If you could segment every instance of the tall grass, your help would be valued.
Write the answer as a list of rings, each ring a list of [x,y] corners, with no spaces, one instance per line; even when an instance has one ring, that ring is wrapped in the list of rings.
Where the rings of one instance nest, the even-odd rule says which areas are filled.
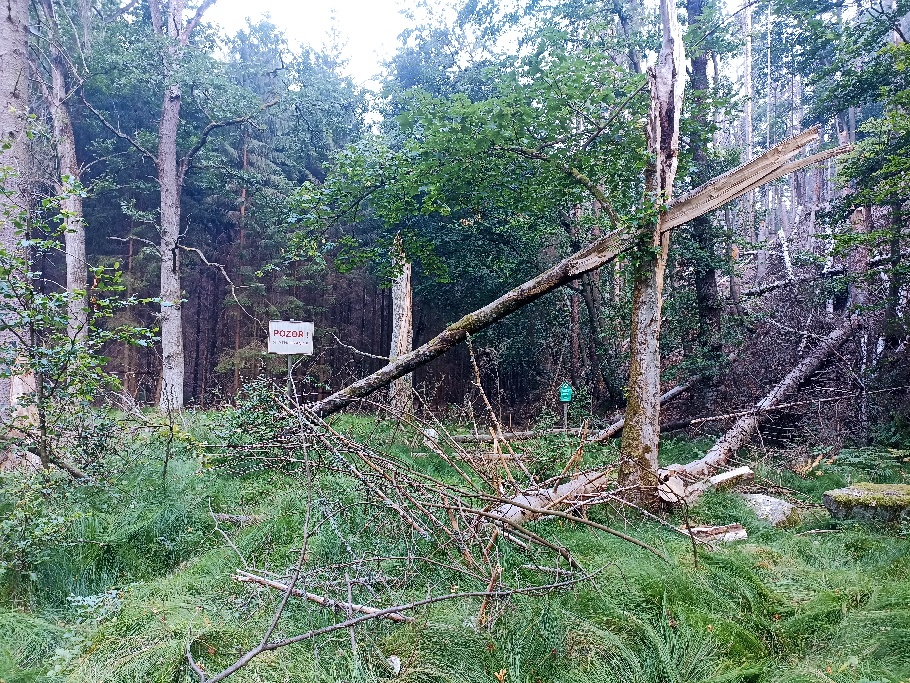
[[[534,523],[536,531],[564,543],[586,568],[603,570],[593,582],[540,596],[517,596],[494,606],[498,617],[489,628],[475,626],[479,601],[446,602],[418,611],[415,625],[370,624],[350,633],[346,631],[261,656],[231,679],[239,682],[306,681],[382,681],[490,683],[501,675],[510,683],[765,681],[897,682],[910,680],[910,541],[894,528],[836,524],[817,513],[798,529],[777,530],[760,521],[732,494],[711,494],[690,513],[696,521],[710,523],[742,522],[751,533],[748,541],[701,553],[696,568],[686,539],[655,524],[635,521],[632,532],[671,554],[669,565],[613,537],[553,520]],[[242,475],[228,466],[203,472],[192,448],[177,454],[162,482],[160,443],[143,442],[115,482],[62,491],[50,485],[48,497],[72,523],[51,542],[22,595],[0,608],[0,680],[86,683],[175,682],[192,680],[183,660],[188,644],[210,670],[227,664],[257,641],[278,599],[273,592],[232,581],[231,572],[245,562],[281,573],[293,562],[299,549],[305,502],[298,480],[284,472],[255,468]],[[309,547],[313,561],[337,562],[355,553],[397,554],[413,547],[358,509],[359,494],[343,476],[323,474],[316,506],[346,506],[350,513],[322,526]],[[825,485],[870,477],[901,478],[906,470],[898,457],[884,471],[879,458],[852,453],[808,478],[767,470],[806,503],[818,503]],[[335,425],[396,453],[428,472],[442,472],[439,463],[385,425],[366,418],[345,418]],[[440,568],[395,586],[396,598],[418,597],[464,583],[464,578]],[[330,622],[335,616],[314,605],[295,601],[279,626],[285,636]],[[527,579],[528,554],[504,543],[500,547],[505,583]],[[260,516],[259,524],[223,527],[234,547],[215,528],[209,509]],[[557,439],[526,445],[543,463],[558,448],[572,448]],[[662,459],[676,461],[698,452],[698,445],[672,441]],[[395,679],[387,659],[395,655],[403,665]],[[588,454],[593,462],[610,457],[607,447]],[[380,569],[391,575],[404,566],[386,562]]]

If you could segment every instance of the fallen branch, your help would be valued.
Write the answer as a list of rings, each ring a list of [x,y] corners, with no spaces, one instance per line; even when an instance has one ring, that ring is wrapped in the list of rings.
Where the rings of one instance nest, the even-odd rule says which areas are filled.
[[[415,619],[398,613],[355,603],[334,600],[296,588],[290,588],[290,594],[296,597],[302,597],[323,607],[331,609],[340,609],[351,612],[357,612],[363,614],[378,616],[400,623],[412,623]],[[246,583],[254,583],[285,592],[289,591],[289,586],[283,583],[272,580],[238,569],[233,577],[235,581]]]
[[[724,466],[732,454],[747,444],[757,430],[765,413],[780,403],[821,367],[827,358],[848,339],[859,325],[859,320],[852,316],[842,325],[826,336],[811,353],[807,356],[768,393],[758,402],[753,410],[739,418],[736,422],[708,452],[703,458],[684,465],[672,465],[660,472],[664,476],[682,475],[688,478],[701,478]]]
[[[631,226],[621,226],[572,255],[543,273],[511,290],[485,306],[463,317],[426,343],[366,377],[309,406],[318,415],[325,416],[335,412],[439,357],[465,340],[468,335],[482,330],[551,291],[603,266],[634,247],[640,240],[638,232]],[[789,173],[848,150],[846,146],[816,154],[798,161],[787,162],[794,158],[817,137],[818,128],[812,128],[785,141],[753,160],[695,189],[672,204],[661,219],[662,230],[669,231],[719,207],[756,188]]]
[[[754,288],[739,291],[741,297],[752,297],[759,296],[784,287],[815,281],[824,276],[822,275],[810,274],[788,279],[774,281]]]
[[[371,620],[449,600],[471,598],[506,598],[516,595],[542,593],[576,585],[584,581],[592,580],[602,569],[580,577],[538,586],[490,591],[477,591],[453,593],[431,597],[377,611],[373,614],[364,614],[342,621],[278,640],[271,640],[267,637],[255,647],[247,652],[231,665],[216,673],[210,674],[196,661],[191,652],[192,641],[187,646],[186,657],[188,665],[201,683],[216,683],[230,677],[262,653],[276,650],[323,635],[352,627]]]
[[[554,429],[533,430],[503,433],[502,437],[508,440],[525,440],[562,435],[581,436],[583,428]],[[622,431],[624,424],[624,416],[616,416],[609,426],[597,432],[589,439],[586,443],[596,443],[604,441],[617,435]],[[698,376],[665,392],[660,398],[661,405],[670,401],[692,388],[702,377]],[[457,443],[491,443],[494,439],[491,435],[471,434],[464,435],[454,435],[450,438]]]
[[[625,424],[625,416],[622,416],[607,428],[597,433],[590,441],[592,443],[598,443],[612,438],[622,432]],[[697,376],[685,383],[672,388],[660,396],[659,401],[661,406],[691,389],[702,377]]]

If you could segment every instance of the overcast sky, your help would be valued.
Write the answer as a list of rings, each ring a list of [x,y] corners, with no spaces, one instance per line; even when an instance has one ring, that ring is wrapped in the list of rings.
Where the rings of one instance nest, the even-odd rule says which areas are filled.
[[[245,26],[247,16],[255,22],[266,15],[284,32],[293,47],[298,43],[320,47],[325,44],[333,22],[346,44],[344,55],[349,61],[347,72],[361,85],[380,71],[380,61],[392,54],[396,46],[398,34],[405,28],[407,21],[399,12],[408,0],[323,0],[319,2],[295,0],[219,0],[206,14],[206,19],[219,25],[230,34]]]

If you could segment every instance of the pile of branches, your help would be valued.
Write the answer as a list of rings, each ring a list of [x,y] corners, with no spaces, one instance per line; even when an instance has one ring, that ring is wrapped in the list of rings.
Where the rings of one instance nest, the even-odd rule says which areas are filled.
[[[619,538],[669,563],[664,551],[616,529],[587,518],[585,510],[593,504],[611,503],[620,511],[626,509],[611,466],[587,473],[579,470],[585,444],[584,438],[558,475],[538,480],[505,441],[497,443],[492,453],[469,452],[437,422],[430,424],[399,416],[393,422],[392,441],[420,440],[435,461],[432,475],[422,471],[391,447],[374,447],[339,430],[305,405],[292,403],[276,388],[274,398],[282,416],[266,442],[240,436],[229,443],[207,445],[209,466],[275,470],[299,480],[306,520],[300,533],[301,547],[296,563],[276,573],[249,564],[221,524],[258,522],[256,518],[212,513],[217,530],[237,552],[239,565],[233,579],[280,595],[270,624],[258,642],[228,667],[211,672],[201,660],[204,644],[191,640],[186,661],[201,683],[224,680],[262,653],[376,620],[410,624],[416,610],[439,601],[473,599],[478,602],[475,626],[490,626],[515,595],[540,594],[569,588],[591,579],[605,568],[586,567],[558,540],[528,528],[528,521],[548,517],[573,522]],[[289,601],[302,599],[331,611],[336,617],[330,625],[287,636],[279,626]],[[319,533],[334,533],[347,550],[343,563],[322,564],[310,544]],[[377,539],[397,539],[394,554],[379,542],[368,554],[349,545],[344,531],[354,519]],[[504,551],[525,555],[521,572],[504,575]],[[434,583],[425,577],[441,572],[452,580]],[[415,586],[422,586],[421,599],[413,600]],[[339,501],[338,481],[348,493]]]

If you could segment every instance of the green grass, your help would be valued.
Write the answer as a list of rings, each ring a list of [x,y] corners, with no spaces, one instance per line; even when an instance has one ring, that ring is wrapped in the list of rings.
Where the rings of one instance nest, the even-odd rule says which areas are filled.
[[[750,533],[747,541],[700,553],[696,568],[686,539],[656,524],[631,521],[625,530],[668,552],[670,565],[614,537],[557,520],[534,522],[534,531],[565,544],[587,569],[603,568],[594,582],[540,596],[517,596],[495,606],[497,618],[491,627],[475,627],[479,600],[446,601],[418,611],[416,625],[372,622],[356,630],[356,654],[348,630],[260,656],[231,681],[383,681],[489,683],[503,670],[507,683],[631,681],[670,683],[713,681],[896,683],[910,679],[910,540],[897,528],[833,522],[816,510],[797,529],[777,530],[760,521],[731,493],[708,494],[690,513],[700,523],[742,522]],[[2,576],[8,598],[0,607],[0,680],[89,682],[192,681],[183,660],[187,645],[211,669],[226,665],[255,643],[270,618],[278,595],[230,579],[242,562],[281,573],[295,561],[307,503],[298,477],[268,469],[234,468],[235,462],[200,473],[198,453],[184,447],[170,465],[166,484],[161,481],[160,441],[131,443],[136,459],[105,485],[72,488],[57,480],[47,483],[47,500],[71,521],[60,536],[45,540],[33,575],[11,593],[9,571]],[[319,528],[309,547],[311,565],[345,561],[351,553],[401,554],[415,548],[431,553],[427,543],[407,537],[384,517],[361,507],[361,493],[342,475],[323,471],[314,512],[320,515],[343,504],[345,512]],[[759,474],[789,488],[796,499],[816,505],[825,489],[858,480],[905,480],[904,459],[870,451],[850,451],[804,478],[768,463]],[[448,471],[436,456],[415,456],[423,447],[409,435],[366,417],[344,416],[334,426],[439,477]],[[386,600],[485,587],[451,571],[428,566],[400,581],[406,563],[386,562],[378,566],[390,579]],[[333,622],[336,616],[311,604],[293,600],[278,629],[285,636]],[[565,461],[575,444],[555,438],[520,445],[541,471]],[[504,581],[515,586],[533,581],[525,552],[503,541],[499,545]],[[216,531],[208,506],[214,510],[260,515],[263,522],[242,527],[223,525],[237,551]],[[706,444],[675,440],[665,442],[661,462],[684,462],[699,455]],[[610,444],[589,450],[588,462],[607,462],[616,452]],[[401,675],[394,680],[385,660],[394,654],[404,663]],[[624,523],[599,508],[591,518],[617,526]],[[552,564],[552,557],[535,552],[535,559]],[[195,433],[204,440],[209,425]]]

